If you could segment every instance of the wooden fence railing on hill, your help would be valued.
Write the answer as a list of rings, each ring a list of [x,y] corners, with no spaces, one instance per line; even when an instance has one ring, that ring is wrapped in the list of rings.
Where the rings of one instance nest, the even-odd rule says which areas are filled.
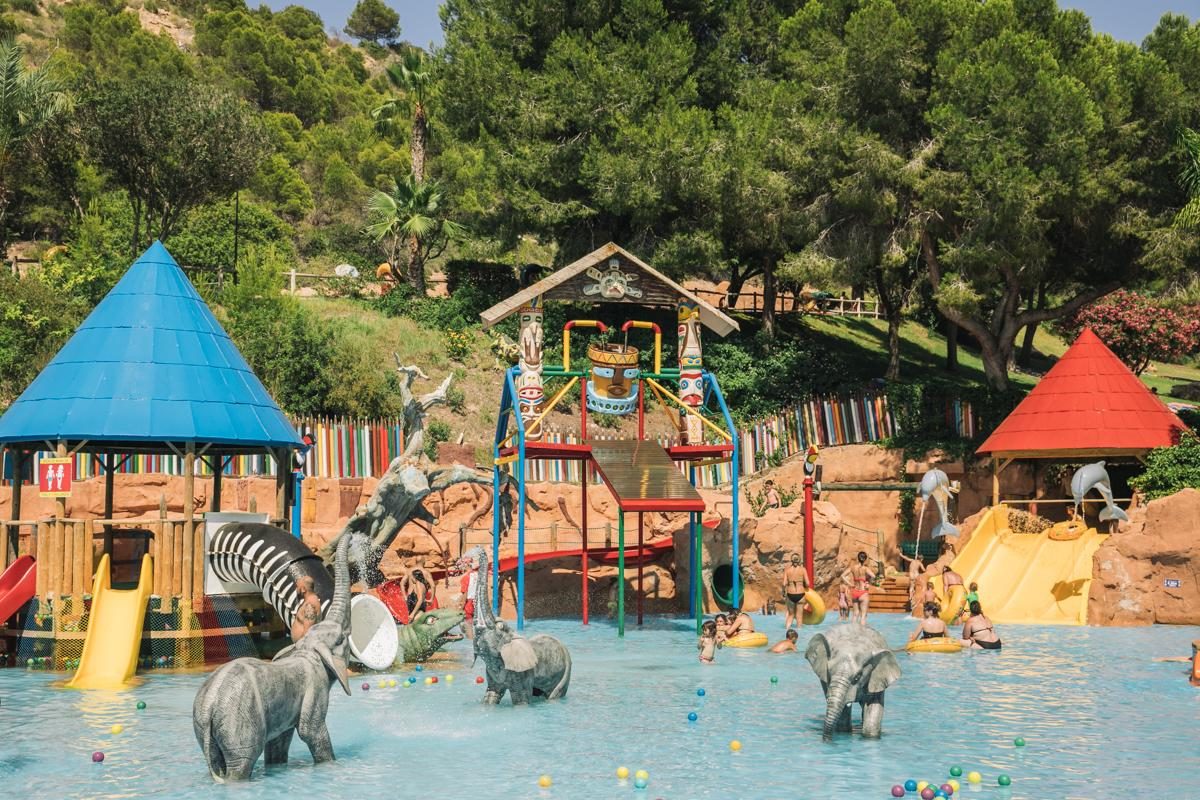
[[[776,295],[775,310],[778,315],[792,313],[863,318],[881,318],[882,314],[878,300],[839,297],[819,298],[807,298],[792,292],[781,292]],[[692,289],[693,293],[712,305],[724,310],[731,309],[743,312],[761,314],[766,305],[763,293],[758,291],[744,290],[738,294],[734,304],[730,306],[728,292],[708,289]]]

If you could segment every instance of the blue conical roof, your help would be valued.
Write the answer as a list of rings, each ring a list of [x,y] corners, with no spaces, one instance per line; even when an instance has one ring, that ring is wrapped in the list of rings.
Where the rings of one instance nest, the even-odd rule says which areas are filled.
[[[131,267],[0,420],[0,443],[88,442],[87,449],[102,449],[105,441],[139,449],[161,449],[165,443],[192,442],[215,445],[223,451],[300,446],[295,431],[164,245],[156,241]]]

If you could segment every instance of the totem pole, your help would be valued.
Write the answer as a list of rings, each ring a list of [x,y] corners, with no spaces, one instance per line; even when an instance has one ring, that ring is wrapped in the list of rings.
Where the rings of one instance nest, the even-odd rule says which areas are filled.
[[[703,403],[702,360],[699,308],[695,302],[687,299],[680,299],[678,303],[678,327],[679,397],[689,407],[698,410]],[[700,418],[691,414],[686,414],[683,432],[684,440],[687,444],[695,445],[703,443],[703,430]]]
[[[520,415],[525,426],[526,440],[539,440],[542,434],[541,423],[533,424],[540,412],[544,397],[542,378],[543,362],[543,302],[540,296],[534,298],[520,310],[519,357],[519,372],[516,383]]]

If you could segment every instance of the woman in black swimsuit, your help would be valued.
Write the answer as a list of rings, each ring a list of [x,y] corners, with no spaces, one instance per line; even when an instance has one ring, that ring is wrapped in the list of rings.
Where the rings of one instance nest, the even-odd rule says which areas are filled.
[[[939,606],[935,603],[926,603],[924,607],[924,617],[910,636],[910,642],[922,639],[944,638],[949,634],[946,625],[939,617]]]
[[[964,625],[962,632],[963,645],[977,649],[998,650],[1002,647],[1001,640],[994,630],[992,622],[983,614],[980,603],[976,601],[972,601],[969,606],[971,616]]]

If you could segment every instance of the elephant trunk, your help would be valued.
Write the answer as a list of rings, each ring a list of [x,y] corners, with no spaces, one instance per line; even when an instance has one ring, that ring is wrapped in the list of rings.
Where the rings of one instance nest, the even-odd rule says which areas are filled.
[[[493,612],[489,589],[490,579],[490,563],[486,553],[481,547],[479,557],[480,565],[476,588],[475,607],[476,618],[478,621],[476,627],[494,627],[496,622]]]
[[[823,730],[823,740],[831,741],[835,727],[846,706],[846,698],[849,688],[849,679],[844,676],[835,676],[830,683],[827,693],[827,707]]]
[[[338,622],[345,634],[349,632],[350,580],[348,558],[350,539],[354,534],[343,535],[338,544],[334,560],[334,576],[335,582],[333,598],[324,619]]]

